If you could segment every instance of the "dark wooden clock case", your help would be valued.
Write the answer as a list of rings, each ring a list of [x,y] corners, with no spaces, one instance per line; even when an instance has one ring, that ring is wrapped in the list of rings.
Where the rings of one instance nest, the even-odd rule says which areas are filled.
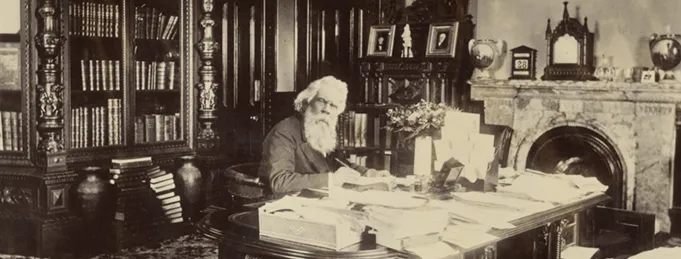
[[[567,9],[567,2],[564,2],[564,8],[562,20],[552,32],[549,18],[546,29],[547,51],[547,63],[542,80],[576,80],[580,81],[593,80],[598,80],[593,76],[594,68],[593,62],[594,58],[594,33],[590,32],[588,27],[587,18],[584,18],[584,24],[582,24],[575,18],[570,18]],[[554,45],[558,39],[566,34],[575,38],[579,46],[579,60],[577,64],[562,64],[554,63],[553,56],[554,50]]]

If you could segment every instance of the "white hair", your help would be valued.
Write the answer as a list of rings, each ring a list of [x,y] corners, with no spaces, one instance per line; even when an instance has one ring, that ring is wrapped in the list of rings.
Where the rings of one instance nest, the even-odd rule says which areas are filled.
[[[317,94],[321,87],[332,87],[342,93],[343,101],[337,104],[341,111],[345,110],[345,101],[347,97],[348,89],[346,83],[332,76],[325,76],[310,83],[307,88],[299,93],[294,101],[294,109],[298,112],[303,113],[310,102]]]

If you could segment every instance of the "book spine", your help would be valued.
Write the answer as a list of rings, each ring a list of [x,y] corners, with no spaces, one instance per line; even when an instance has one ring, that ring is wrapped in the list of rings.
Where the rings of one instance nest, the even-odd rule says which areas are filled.
[[[175,86],[175,62],[173,61],[169,61],[167,65],[168,67],[167,71],[168,75],[168,88],[169,90],[173,90],[176,89]]]

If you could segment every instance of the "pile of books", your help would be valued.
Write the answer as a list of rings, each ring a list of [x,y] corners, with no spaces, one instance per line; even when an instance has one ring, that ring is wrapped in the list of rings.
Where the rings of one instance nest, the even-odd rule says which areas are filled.
[[[151,241],[161,239],[167,236],[167,232],[173,232],[169,225],[184,222],[180,196],[175,192],[176,187],[172,173],[168,172],[153,164],[151,157],[138,157],[125,159],[112,159],[110,172],[111,176],[110,183],[115,185],[117,190],[117,199],[111,239],[112,248],[116,250],[137,245],[142,245]]]
[[[147,176],[149,179],[149,184],[157,203],[157,208],[160,208],[160,221],[155,223],[178,223],[183,222],[183,215],[180,197],[175,190],[176,186],[174,181],[173,174],[169,173],[156,166],[147,171]]]
[[[142,238],[149,226],[150,206],[152,195],[151,190],[149,187],[146,172],[154,166],[151,157],[137,157],[139,158],[119,159],[112,159],[110,171],[111,177],[111,183],[115,185],[117,190],[117,197],[113,227],[112,245],[114,249],[118,249],[134,245],[139,244],[138,240]]]

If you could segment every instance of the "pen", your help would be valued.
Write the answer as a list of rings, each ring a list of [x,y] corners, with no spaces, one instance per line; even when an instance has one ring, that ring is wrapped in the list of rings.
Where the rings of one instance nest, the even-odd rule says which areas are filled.
[[[351,167],[339,159],[337,158],[333,158],[342,165],[346,167],[351,168]]]

